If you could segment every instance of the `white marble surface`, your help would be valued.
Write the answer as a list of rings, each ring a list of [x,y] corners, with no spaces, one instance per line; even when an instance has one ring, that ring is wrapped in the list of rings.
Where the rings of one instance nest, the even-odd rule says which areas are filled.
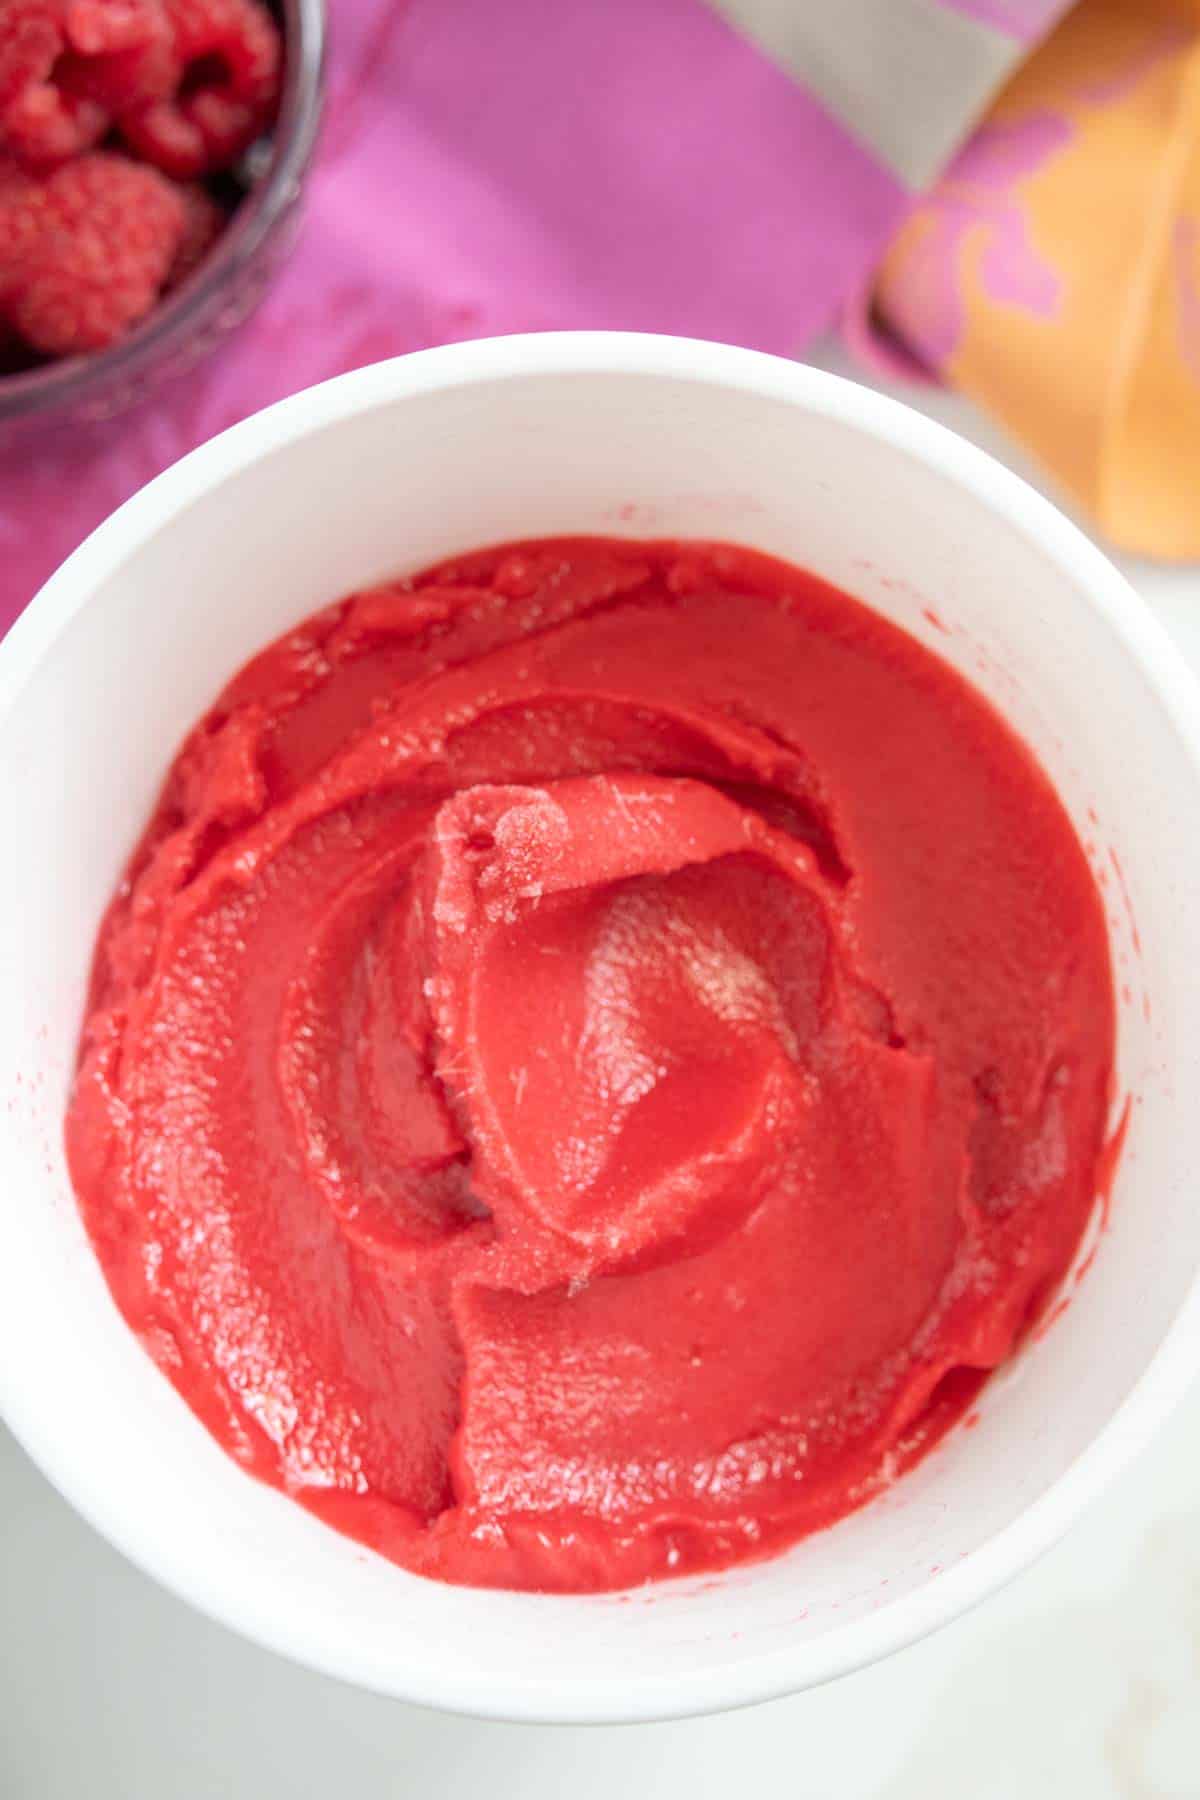
[[[737,1714],[676,1724],[599,1730],[497,1726],[443,1717],[363,1695],[290,1666],[201,1619],[134,1570],[75,1517],[0,1430],[0,1800],[291,1800],[291,1796],[447,1796],[449,1800],[550,1800],[652,1795],[658,1800],[706,1800],[748,1788],[812,1800],[1198,1800],[1200,1784],[1200,1387],[1147,1454],[1040,1565],[964,1620],[883,1665],[818,1692]],[[1200,670],[1200,574],[1125,562],[1132,579]],[[926,408],[1029,471],[960,401],[933,394]]]

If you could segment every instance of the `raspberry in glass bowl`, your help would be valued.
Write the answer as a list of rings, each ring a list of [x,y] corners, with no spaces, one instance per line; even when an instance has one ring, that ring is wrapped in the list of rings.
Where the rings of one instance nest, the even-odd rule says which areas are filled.
[[[191,366],[246,317],[261,297],[287,245],[314,145],[320,107],[324,33],[324,0],[78,0],[0,0],[0,443],[36,425],[100,420],[129,408],[162,380]]]

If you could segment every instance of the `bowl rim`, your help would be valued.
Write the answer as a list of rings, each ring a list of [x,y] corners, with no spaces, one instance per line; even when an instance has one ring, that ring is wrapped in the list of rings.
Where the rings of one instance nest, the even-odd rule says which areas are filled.
[[[0,734],[21,693],[66,627],[128,556],[182,509],[278,449],[352,417],[432,391],[530,377],[612,374],[690,381],[792,404],[856,428],[967,490],[1063,569],[1099,612],[1152,688],[1200,782],[1200,688],[1163,626],[1104,554],[1047,499],[984,451],[901,402],[826,371],[754,351],[689,339],[622,332],[562,332],[483,339],[421,351],[352,371],[281,401],[222,432],[150,482],[99,526],[44,585],[0,644]],[[36,1464],[71,1505],[137,1566],[211,1618],[306,1667],[381,1694],[453,1712],[526,1723],[618,1723],[690,1716],[756,1703],[821,1684],[881,1659],[958,1617],[1038,1559],[1145,1445],[1200,1370],[1200,1281],[1198,1275],[1138,1381],[1096,1437],[1051,1487],[977,1551],[918,1590],[813,1641],[688,1672],[639,1678],[636,1693],[614,1676],[483,1678],[469,1671],[458,1681],[425,1667],[418,1650],[330,1654],[313,1623],[276,1595],[265,1605],[231,1579],[223,1590],[166,1531],[152,1546],[126,1517],[118,1480],[99,1479],[24,1396],[18,1367],[0,1365],[0,1414]]]

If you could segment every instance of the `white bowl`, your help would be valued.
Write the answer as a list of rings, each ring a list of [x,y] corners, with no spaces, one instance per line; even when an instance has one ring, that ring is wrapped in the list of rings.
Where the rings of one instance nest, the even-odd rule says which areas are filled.
[[[882,1656],[957,1615],[1035,1558],[1146,1438],[1199,1363],[1200,967],[1193,931],[1200,876],[1200,702],[1164,635],[1104,557],[1042,498],[981,453],[896,403],[809,368],[717,345],[632,335],[572,334],[485,341],[430,351],[350,374],[259,414],[185,458],[104,524],[46,586],[0,649],[0,841],[14,858],[0,890],[0,1063],[8,1101],[0,1136],[0,1404],[13,1429],[58,1488],[129,1557],[210,1615],[309,1665],[393,1696],[508,1719],[614,1721],[703,1712],[803,1689]],[[1104,884],[1120,999],[1119,1098],[1133,1101],[1128,1137],[1092,1265],[1059,1318],[986,1388],[979,1417],[868,1508],[770,1562],[614,1596],[553,1597],[447,1588],[396,1569],[249,1478],[215,1445],[136,1343],[114,1307],[81,1227],[64,1168],[60,1131],[95,926],[181,732],[246,656],[304,614],[353,586],[491,540],[566,532],[725,537],[789,558],[848,588],[962,669],[1004,712],[1054,779]]]

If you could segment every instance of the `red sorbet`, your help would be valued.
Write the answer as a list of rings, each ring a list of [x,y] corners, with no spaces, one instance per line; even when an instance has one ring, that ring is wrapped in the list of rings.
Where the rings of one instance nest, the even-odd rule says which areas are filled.
[[[758,1556],[846,1513],[936,1439],[1016,1342],[1068,1265],[1094,1200],[1113,1057],[1113,998],[1103,911],[1084,856],[1049,782],[986,702],[918,643],[810,575],[744,550],[703,545],[561,540],[496,548],[343,600],[252,660],[188,737],[102,929],[66,1138],[81,1208],[117,1303],[155,1360],[223,1445],[251,1471],[404,1566],[452,1581],[536,1589],[595,1590]]]

